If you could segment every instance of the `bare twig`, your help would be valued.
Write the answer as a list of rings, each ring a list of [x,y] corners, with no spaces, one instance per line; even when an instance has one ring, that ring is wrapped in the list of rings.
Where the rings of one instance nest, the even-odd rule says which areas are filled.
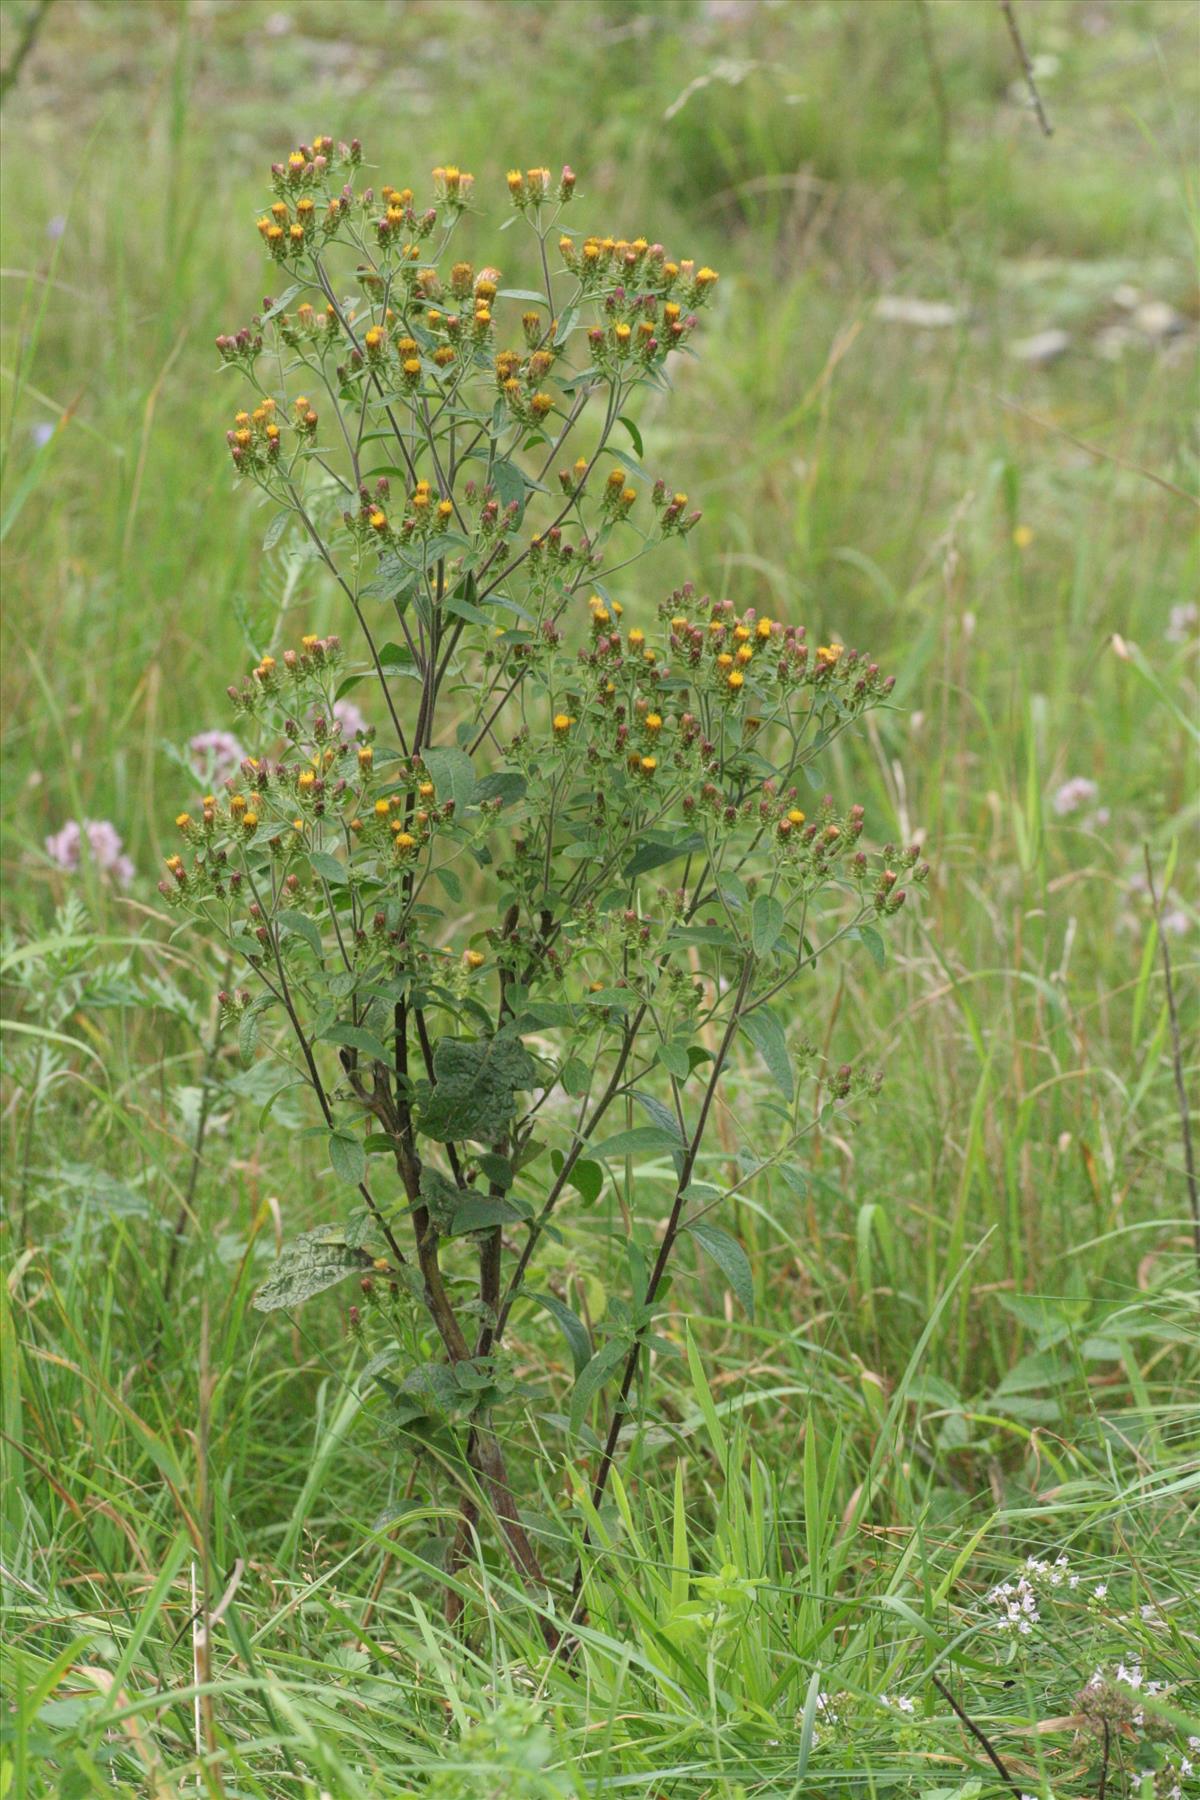
[[[0,106],[16,82],[24,63],[34,46],[52,0],[38,0],[28,16],[20,39],[8,64],[0,73]]]
[[[1021,1789],[1011,1775],[1002,1759],[980,1727],[972,1720],[947,1687],[936,1674],[931,1672],[930,1679],[965,1727],[982,1748],[999,1775],[1011,1792],[1021,1800]]]
[[[1047,117],[1036,82],[1033,66],[1016,20],[1012,0],[998,0],[1005,19],[1009,33],[1025,76],[1032,104],[1042,132],[1047,137],[1053,136],[1053,129]]]
[[[1188,1191],[1193,1223],[1193,1239],[1198,1271],[1200,1271],[1200,1188],[1198,1184],[1188,1099],[1184,1077],[1181,1037],[1167,934],[1164,929],[1148,844],[1143,844],[1143,850],[1149,888],[1158,931],[1164,971],[1165,991],[1172,1038],[1172,1059],[1179,1110]]]

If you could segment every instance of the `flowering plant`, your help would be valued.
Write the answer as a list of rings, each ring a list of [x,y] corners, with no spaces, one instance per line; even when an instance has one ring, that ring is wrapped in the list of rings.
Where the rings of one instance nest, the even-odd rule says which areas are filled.
[[[217,340],[221,358],[256,389],[228,434],[233,465],[276,509],[267,542],[292,529],[338,587],[358,635],[313,635],[266,651],[230,694],[250,755],[176,824],[183,841],[161,890],[219,937],[248,973],[221,1005],[249,1057],[272,1014],[288,1028],[273,1048],[314,1091],[333,1171],[358,1198],[350,1218],[308,1233],[281,1256],[256,1304],[284,1308],[351,1274],[363,1289],[350,1324],[379,1350],[370,1367],[397,1424],[416,1437],[438,1436],[462,1487],[455,1567],[486,1509],[520,1578],[546,1582],[496,1434],[495,1414],[528,1398],[506,1353],[512,1327],[541,1308],[562,1332],[576,1372],[565,1432],[592,1457],[591,1502],[601,1504],[653,1335],[683,1233],[717,1262],[734,1294],[753,1304],[749,1259],[710,1216],[727,1191],[701,1177],[715,1097],[739,1045],[762,1060],[777,1092],[770,1145],[740,1159],[734,1188],[771,1163],[799,1188],[789,1155],[802,1130],[797,1064],[837,1106],[876,1081],[791,1042],[777,999],[832,946],[856,939],[882,962],[879,931],[926,873],[913,850],[863,848],[863,807],[799,795],[827,745],[891,692],[877,665],[838,644],[810,647],[803,628],[683,587],[625,619],[626,570],[649,548],[696,525],[688,498],[612,446],[617,427],[641,450],[628,410],[642,386],[664,387],[670,356],[689,349],[718,276],[651,243],[564,230],[576,178],[540,168],[507,176],[514,217],[530,228],[539,288],[505,288],[500,270],[452,259],[448,245],[472,199],[472,176],[440,167],[424,208],[409,189],[358,187],[362,149],[321,137],[278,164],[259,229],[285,287],[247,327]],[[618,1243],[627,1296],[594,1306],[559,1228],[569,1210],[581,1242]],[[663,1196],[657,1232],[642,1222],[648,1194]],[[611,1383],[607,1425],[591,1425]]]

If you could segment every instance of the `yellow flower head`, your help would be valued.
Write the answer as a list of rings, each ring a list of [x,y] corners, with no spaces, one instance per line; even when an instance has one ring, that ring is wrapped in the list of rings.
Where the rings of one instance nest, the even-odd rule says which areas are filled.
[[[735,693],[740,690],[744,683],[744,677],[740,670],[735,669],[727,676],[727,686],[729,690]]]
[[[561,736],[566,734],[574,722],[570,715],[560,712],[553,716],[552,725],[555,734]]]

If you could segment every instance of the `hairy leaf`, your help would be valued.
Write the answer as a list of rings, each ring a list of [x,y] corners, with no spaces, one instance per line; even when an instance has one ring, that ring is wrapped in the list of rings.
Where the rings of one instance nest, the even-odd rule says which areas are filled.
[[[718,1265],[732,1290],[751,1320],[754,1316],[754,1290],[751,1266],[745,1251],[737,1239],[721,1228],[704,1222],[697,1222],[684,1227]]]
[[[773,1012],[764,1005],[740,1019],[740,1028],[762,1057],[775,1084],[790,1104],[794,1096],[794,1079],[783,1027]]]
[[[503,1136],[515,1111],[515,1093],[532,1085],[536,1074],[535,1064],[522,1043],[513,1036],[502,1035],[489,1039],[473,1040],[454,1038],[440,1038],[434,1053],[434,1087],[423,1102],[419,1124],[424,1134],[443,1142],[464,1138],[489,1142]]]
[[[785,922],[784,910],[780,902],[772,895],[760,894],[754,900],[751,912],[751,933],[752,947],[756,956],[763,957],[770,953],[783,931]]]
[[[360,1273],[372,1266],[372,1259],[366,1251],[347,1243],[335,1227],[318,1227],[303,1234],[283,1250],[253,1301],[254,1308],[264,1312],[297,1306],[310,1296],[355,1273]]]
[[[364,1179],[366,1170],[366,1156],[361,1141],[347,1130],[339,1129],[331,1132],[328,1141],[331,1166],[339,1179],[349,1185],[357,1185]]]
[[[432,778],[440,801],[453,800],[457,812],[461,814],[470,803],[476,791],[476,776],[469,757],[463,750],[455,747],[436,747],[422,751],[422,759]]]

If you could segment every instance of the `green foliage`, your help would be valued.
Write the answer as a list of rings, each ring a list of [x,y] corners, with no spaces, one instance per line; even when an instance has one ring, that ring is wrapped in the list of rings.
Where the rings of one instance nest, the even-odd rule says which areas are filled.
[[[1194,7],[1014,2],[1056,130],[1039,138],[998,8],[975,4],[750,6],[252,0],[240,9],[51,6],[6,105],[3,408],[5,600],[4,1278],[0,1286],[0,1438],[7,1792],[368,1796],[537,1782],[675,1800],[1010,1791],[931,1677],[937,1674],[1031,1796],[1095,1800],[1104,1737],[1070,1722],[1094,1673],[1116,1743],[1105,1792],[1179,1786],[1194,1714],[1195,1302],[1159,943],[1139,880],[1144,837],[1162,883],[1191,808],[1192,645],[1177,621],[1195,587],[1188,369],[1194,308],[1186,170],[1195,137]],[[453,148],[494,185],[504,166],[558,145],[579,166],[589,222],[614,233],[649,228],[723,271],[673,393],[631,396],[613,460],[686,475],[706,518],[657,550],[658,595],[683,582],[879,653],[900,704],[828,743],[797,783],[810,818],[825,791],[863,799],[876,842],[927,828],[940,863],[918,926],[857,931],[771,1004],[793,1064],[789,1102],[747,1020],[733,1040],[685,1208],[735,1233],[755,1273],[754,1323],[690,1233],[680,1235],[624,1420],[624,1480],[609,1487],[585,1554],[589,1616],[574,1657],[545,1653],[540,1589],[519,1590],[502,1551],[496,1501],[461,1457],[472,1397],[397,1421],[385,1380],[432,1363],[419,1271],[334,1288],[283,1322],[252,1310],[277,1245],[328,1219],[351,1247],[385,1241],[361,1193],[340,1183],[283,1007],[241,1008],[237,980],[152,894],[171,814],[215,786],[178,746],[213,724],[219,683],[308,627],[349,637],[347,608],[292,510],[231,502],[212,451],[236,382],[206,380],[204,345],[269,286],[294,315],[299,284],[254,276],[252,157],[273,153],[284,94],[306,95],[304,116],[393,144],[400,104],[409,180]],[[617,1373],[569,1434],[574,1379],[598,1348],[636,1327],[622,1308],[661,1238],[676,1180],[671,1147],[569,1163],[604,1015],[637,1011],[607,966],[600,994],[513,996],[521,1036],[555,1091],[517,1090],[546,1148],[529,1164],[471,1145],[471,1191],[536,1210],[565,1168],[565,1185],[493,1361],[520,1512],[548,1570],[569,1572]],[[274,913],[288,976],[332,987],[306,1020],[338,1120],[369,1158],[368,1189],[407,1250],[412,1228],[384,1121],[360,1108],[341,1050],[369,1095],[379,1045],[395,1068],[395,998],[379,994],[351,1024],[333,911],[315,908],[306,896]],[[467,811],[504,803],[482,844],[439,839],[421,904],[442,909],[436,976],[465,1007],[430,1038],[494,1035],[499,955],[478,862],[525,829],[526,778],[485,738]],[[637,1086],[694,1126],[719,1034],[683,1012],[648,1029]],[[393,601],[415,571],[397,557],[363,573],[362,606],[405,721],[421,688]],[[130,890],[89,856],[72,874],[42,849],[69,819],[114,819],[138,872]],[[986,1598],[1034,1556],[1081,1579],[1040,1593],[1038,1628],[1015,1640]],[[675,937],[679,955],[735,957],[753,905],[732,888]],[[1190,1060],[1195,880],[1179,856],[1165,909]],[[536,242],[465,216],[463,254],[536,292]],[[646,913],[686,877],[689,836],[679,821],[643,834]],[[381,749],[390,734],[366,657],[349,641],[321,699],[358,701]],[[213,1677],[193,1707],[192,1581],[217,1604],[240,1557],[242,1579],[211,1631]],[[885,1069],[887,1105],[828,1108],[835,1073],[819,1057]],[[473,1351],[478,1238],[438,1246]],[[529,624],[462,583],[443,602],[467,634]],[[544,518],[531,454],[495,459],[496,497]],[[1022,363],[1008,346],[1053,324],[1071,339],[1053,366]],[[310,879],[346,902],[348,850],[331,832]],[[893,298],[943,301],[958,315],[939,328],[889,318]],[[596,1135],[663,1122],[621,1092]],[[464,1493],[481,1509],[465,1563],[447,1577]],[[1133,1725],[1131,1666],[1168,1686]],[[1138,323],[1142,301],[1175,306],[1161,342]],[[1099,794],[1061,814],[1061,784],[1084,775]],[[425,1140],[450,1207],[460,1189],[442,1147]],[[28,4],[0,22],[5,68]],[[465,945],[487,955],[484,978],[457,970]],[[510,1271],[526,1227],[504,1228]],[[536,750],[551,713],[526,712]]]

